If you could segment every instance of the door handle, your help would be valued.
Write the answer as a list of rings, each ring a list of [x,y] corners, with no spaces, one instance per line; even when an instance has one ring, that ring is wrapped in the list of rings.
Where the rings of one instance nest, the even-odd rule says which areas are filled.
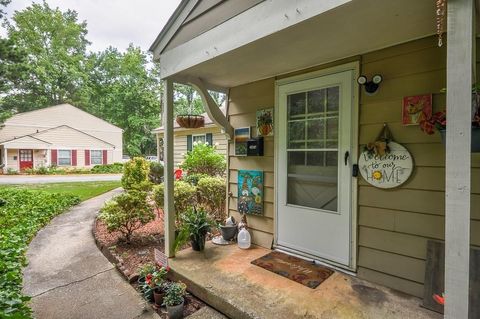
[[[350,153],[349,155],[349,151],[346,151],[344,155],[344,159],[345,165],[348,165],[348,160]]]

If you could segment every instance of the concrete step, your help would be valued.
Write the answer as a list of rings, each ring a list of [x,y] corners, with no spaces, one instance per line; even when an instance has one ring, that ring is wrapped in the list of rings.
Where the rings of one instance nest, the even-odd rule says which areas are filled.
[[[187,319],[228,319],[227,317],[212,308],[208,306],[205,306],[196,312],[187,317]]]

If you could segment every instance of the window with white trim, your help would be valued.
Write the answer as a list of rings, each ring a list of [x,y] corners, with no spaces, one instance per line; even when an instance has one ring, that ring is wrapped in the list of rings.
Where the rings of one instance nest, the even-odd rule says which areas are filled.
[[[98,165],[103,164],[103,155],[101,150],[91,150],[90,153],[90,163],[93,165]]]
[[[192,135],[192,141],[194,144],[195,146],[195,144],[200,142],[202,143],[206,143],[206,134],[201,134],[197,135]]]
[[[72,151],[70,150],[58,150],[58,165],[61,166],[68,166],[72,165]]]

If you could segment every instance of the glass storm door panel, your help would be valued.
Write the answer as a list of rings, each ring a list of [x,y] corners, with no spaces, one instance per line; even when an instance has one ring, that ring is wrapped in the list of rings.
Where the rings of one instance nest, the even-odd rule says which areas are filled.
[[[346,71],[316,78],[280,85],[278,91],[279,147],[277,189],[277,245],[295,251],[348,267],[351,263],[351,165],[348,157],[351,152],[352,142],[352,125],[351,121],[352,105],[353,71]]]

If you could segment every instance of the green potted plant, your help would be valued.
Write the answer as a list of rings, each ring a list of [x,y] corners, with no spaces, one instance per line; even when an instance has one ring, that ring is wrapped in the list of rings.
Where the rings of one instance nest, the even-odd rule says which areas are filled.
[[[167,309],[169,319],[179,319],[183,318],[184,298],[185,293],[186,289],[186,285],[181,282],[173,283],[169,285],[166,292],[163,303]]]
[[[153,298],[156,305],[161,306],[165,295],[166,289],[168,287],[165,278],[168,272],[168,268],[161,267],[160,269],[153,272],[150,281],[150,287],[152,287],[153,291]]]
[[[146,277],[148,274],[152,274],[155,270],[155,265],[151,263],[146,263],[148,264],[142,265],[143,266],[139,267],[139,271],[138,284],[141,285],[145,283]]]
[[[178,235],[176,238],[174,246],[176,252],[182,246],[189,240],[191,241],[192,249],[196,251],[201,251],[205,248],[206,235],[210,230],[214,223],[205,210],[198,210],[198,212],[195,208],[191,208],[181,215]]]
[[[477,84],[472,87],[472,108],[471,117],[472,121],[471,130],[471,152],[480,152],[480,85]],[[444,145],[446,141],[447,117],[446,111],[435,112],[431,117],[420,122],[420,127],[422,131],[429,135],[434,134],[436,128],[439,132],[443,141]],[[445,88],[442,92],[446,92]]]

